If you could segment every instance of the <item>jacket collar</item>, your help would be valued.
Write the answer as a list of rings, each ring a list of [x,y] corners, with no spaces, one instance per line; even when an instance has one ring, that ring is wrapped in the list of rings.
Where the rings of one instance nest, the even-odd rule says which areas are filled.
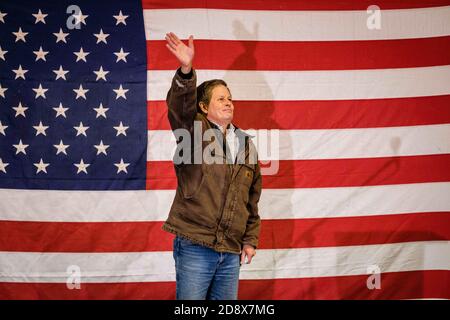
[[[219,125],[213,121],[205,117],[209,123],[212,128],[219,129],[222,133],[223,131],[223,127],[220,125]],[[226,128],[227,130],[227,135],[229,131],[230,129],[233,133],[235,130],[235,126],[231,123],[229,123]]]
[[[228,131],[230,128],[236,135],[240,140],[238,141],[244,141],[247,146],[248,139],[250,139],[254,137],[254,136],[249,134],[244,131],[239,127],[232,123],[229,123],[227,127]],[[203,115],[212,128],[218,129],[222,132],[221,128],[223,128],[221,126],[210,120],[205,116]]]
[[[249,156],[250,151],[250,147],[249,140],[256,136],[247,133],[241,129],[241,128],[234,124],[230,123],[226,128],[234,127],[234,132],[239,140],[239,149],[236,155],[237,159],[244,159],[244,163]],[[205,115],[199,113],[206,121],[210,127],[220,130],[220,127],[216,124],[208,119]],[[239,166],[238,170],[234,170],[233,177],[236,175],[243,163],[237,163],[233,166]],[[242,147],[245,146],[245,148]],[[221,155],[224,156],[224,154]]]

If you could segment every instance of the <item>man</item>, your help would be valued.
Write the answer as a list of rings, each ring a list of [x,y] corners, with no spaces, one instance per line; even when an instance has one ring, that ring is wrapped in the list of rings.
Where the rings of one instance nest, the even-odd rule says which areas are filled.
[[[260,228],[260,219],[257,206],[260,198],[262,178],[255,148],[248,135],[232,124],[234,108],[230,91],[224,81],[216,79],[204,82],[196,89],[196,73],[193,68],[194,50],[193,36],[189,36],[188,47],[174,33],[168,33],[166,37],[167,47],[179,61],[181,66],[174,76],[171,87],[167,95],[168,116],[171,127],[176,137],[188,131],[190,144],[185,142],[186,136],[177,140],[178,145],[190,146],[182,149],[182,161],[175,155],[174,159],[178,185],[168,218],[163,226],[164,230],[175,234],[173,253],[176,270],[176,299],[237,299],[240,265],[246,261],[250,263],[257,251]],[[195,162],[196,154],[202,156],[200,163]],[[196,134],[202,135],[199,140]]]

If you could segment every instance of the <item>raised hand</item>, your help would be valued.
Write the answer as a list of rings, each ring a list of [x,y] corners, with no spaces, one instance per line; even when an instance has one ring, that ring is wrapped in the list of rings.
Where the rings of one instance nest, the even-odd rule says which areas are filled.
[[[165,38],[167,42],[166,46],[175,56],[179,61],[181,65],[182,71],[184,73],[189,73],[191,69],[194,56],[194,49],[193,36],[191,35],[188,40],[188,46],[181,41],[174,33],[170,32],[171,33],[167,33]]]

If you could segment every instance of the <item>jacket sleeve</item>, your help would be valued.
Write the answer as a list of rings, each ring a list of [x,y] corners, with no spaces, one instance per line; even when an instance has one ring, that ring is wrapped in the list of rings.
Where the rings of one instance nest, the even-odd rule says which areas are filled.
[[[193,68],[189,74],[183,74],[180,67],[173,78],[170,90],[168,91],[166,101],[168,108],[168,117],[172,130],[183,128],[190,130],[192,127],[197,112],[196,101],[196,73]]]
[[[249,192],[250,192],[247,207],[250,213],[247,221],[246,230],[244,234],[243,240],[243,244],[247,244],[252,245],[256,249],[259,243],[259,237],[261,222],[260,217],[258,213],[258,204],[260,197],[262,189],[262,177],[260,167],[257,162],[255,175],[251,186]]]

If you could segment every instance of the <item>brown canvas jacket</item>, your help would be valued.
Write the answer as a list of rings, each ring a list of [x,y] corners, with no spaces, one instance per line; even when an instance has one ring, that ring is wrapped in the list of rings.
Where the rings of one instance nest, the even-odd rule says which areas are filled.
[[[200,145],[203,150],[196,150],[192,147],[190,151],[191,163],[174,164],[178,185],[168,218],[162,226],[163,230],[173,233],[220,252],[240,253],[243,244],[249,244],[257,248],[261,223],[258,208],[262,185],[262,178],[255,147],[248,134],[236,127],[235,133],[239,137],[240,145],[237,157],[246,160],[233,164],[227,164],[223,148],[218,147],[220,139],[224,139],[222,133],[218,130],[219,135],[217,140],[203,141]],[[194,69],[190,79],[182,78],[179,69],[173,78],[171,87],[167,95],[168,117],[172,130],[183,128],[189,130],[191,134],[191,146],[194,141],[193,133],[195,126],[201,125],[202,134],[208,129],[216,127],[202,114],[197,112],[196,99],[196,74]],[[202,156],[202,164],[194,164],[194,152],[200,152],[200,156],[205,152],[210,154],[213,160],[223,158],[223,163],[206,163]]]

